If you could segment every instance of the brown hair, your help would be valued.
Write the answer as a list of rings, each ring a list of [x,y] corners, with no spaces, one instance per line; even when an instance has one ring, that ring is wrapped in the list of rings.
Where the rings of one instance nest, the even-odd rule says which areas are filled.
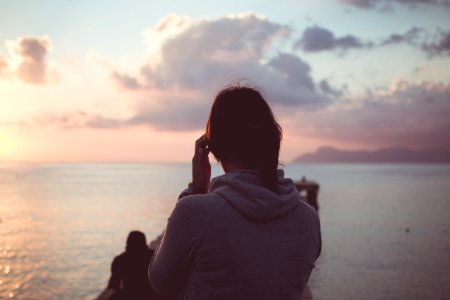
[[[207,125],[206,136],[209,148],[218,161],[234,159],[243,164],[244,168],[260,170],[263,182],[267,188],[275,192],[277,191],[277,175],[278,159],[282,134],[282,130],[275,118],[268,104],[257,90],[253,88],[236,85],[223,89],[216,97],[211,110]]]

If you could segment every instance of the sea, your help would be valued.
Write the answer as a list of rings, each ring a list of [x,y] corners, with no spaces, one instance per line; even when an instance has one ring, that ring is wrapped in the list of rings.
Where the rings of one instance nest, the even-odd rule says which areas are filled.
[[[139,230],[145,233],[149,242],[161,233],[181,191],[188,185],[191,173],[190,164],[164,163],[103,163],[73,164],[0,164],[0,299],[95,299],[107,285],[112,259],[124,250],[127,236],[131,230]],[[295,180],[305,177],[321,184],[318,196],[323,244],[323,250],[308,284],[309,297],[316,300],[339,299],[450,299],[450,165],[432,164],[287,164],[283,167],[287,176]],[[218,165],[213,164],[213,177],[222,173]]]

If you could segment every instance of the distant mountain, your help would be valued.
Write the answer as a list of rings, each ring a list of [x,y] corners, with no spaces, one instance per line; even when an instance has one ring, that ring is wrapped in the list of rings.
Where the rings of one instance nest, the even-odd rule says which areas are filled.
[[[331,147],[320,147],[316,152],[304,154],[294,159],[294,163],[450,163],[450,149],[413,150],[402,147],[395,147],[379,149],[374,151],[351,151],[341,150]]]

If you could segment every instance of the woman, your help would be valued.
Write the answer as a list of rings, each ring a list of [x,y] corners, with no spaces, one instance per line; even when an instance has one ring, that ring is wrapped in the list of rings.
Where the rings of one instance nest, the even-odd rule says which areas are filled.
[[[214,101],[207,125],[206,134],[196,141],[192,167],[192,181],[182,194],[168,221],[164,237],[149,269],[149,279],[155,290],[163,294],[185,299],[300,299],[304,288],[321,250],[321,241],[319,220],[315,210],[301,201],[292,180],[285,178],[282,170],[277,170],[282,131],[270,108],[259,92],[250,87],[232,86],[221,91]],[[210,181],[211,168],[208,157],[210,151],[219,162],[226,173]]]

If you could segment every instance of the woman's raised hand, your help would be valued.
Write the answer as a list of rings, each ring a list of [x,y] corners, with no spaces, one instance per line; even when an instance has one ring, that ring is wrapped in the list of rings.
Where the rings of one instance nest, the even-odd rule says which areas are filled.
[[[203,135],[195,142],[195,151],[194,156],[192,160],[192,182],[193,188],[196,193],[206,193],[209,187],[211,175],[211,167],[208,156],[209,152],[205,135]]]

